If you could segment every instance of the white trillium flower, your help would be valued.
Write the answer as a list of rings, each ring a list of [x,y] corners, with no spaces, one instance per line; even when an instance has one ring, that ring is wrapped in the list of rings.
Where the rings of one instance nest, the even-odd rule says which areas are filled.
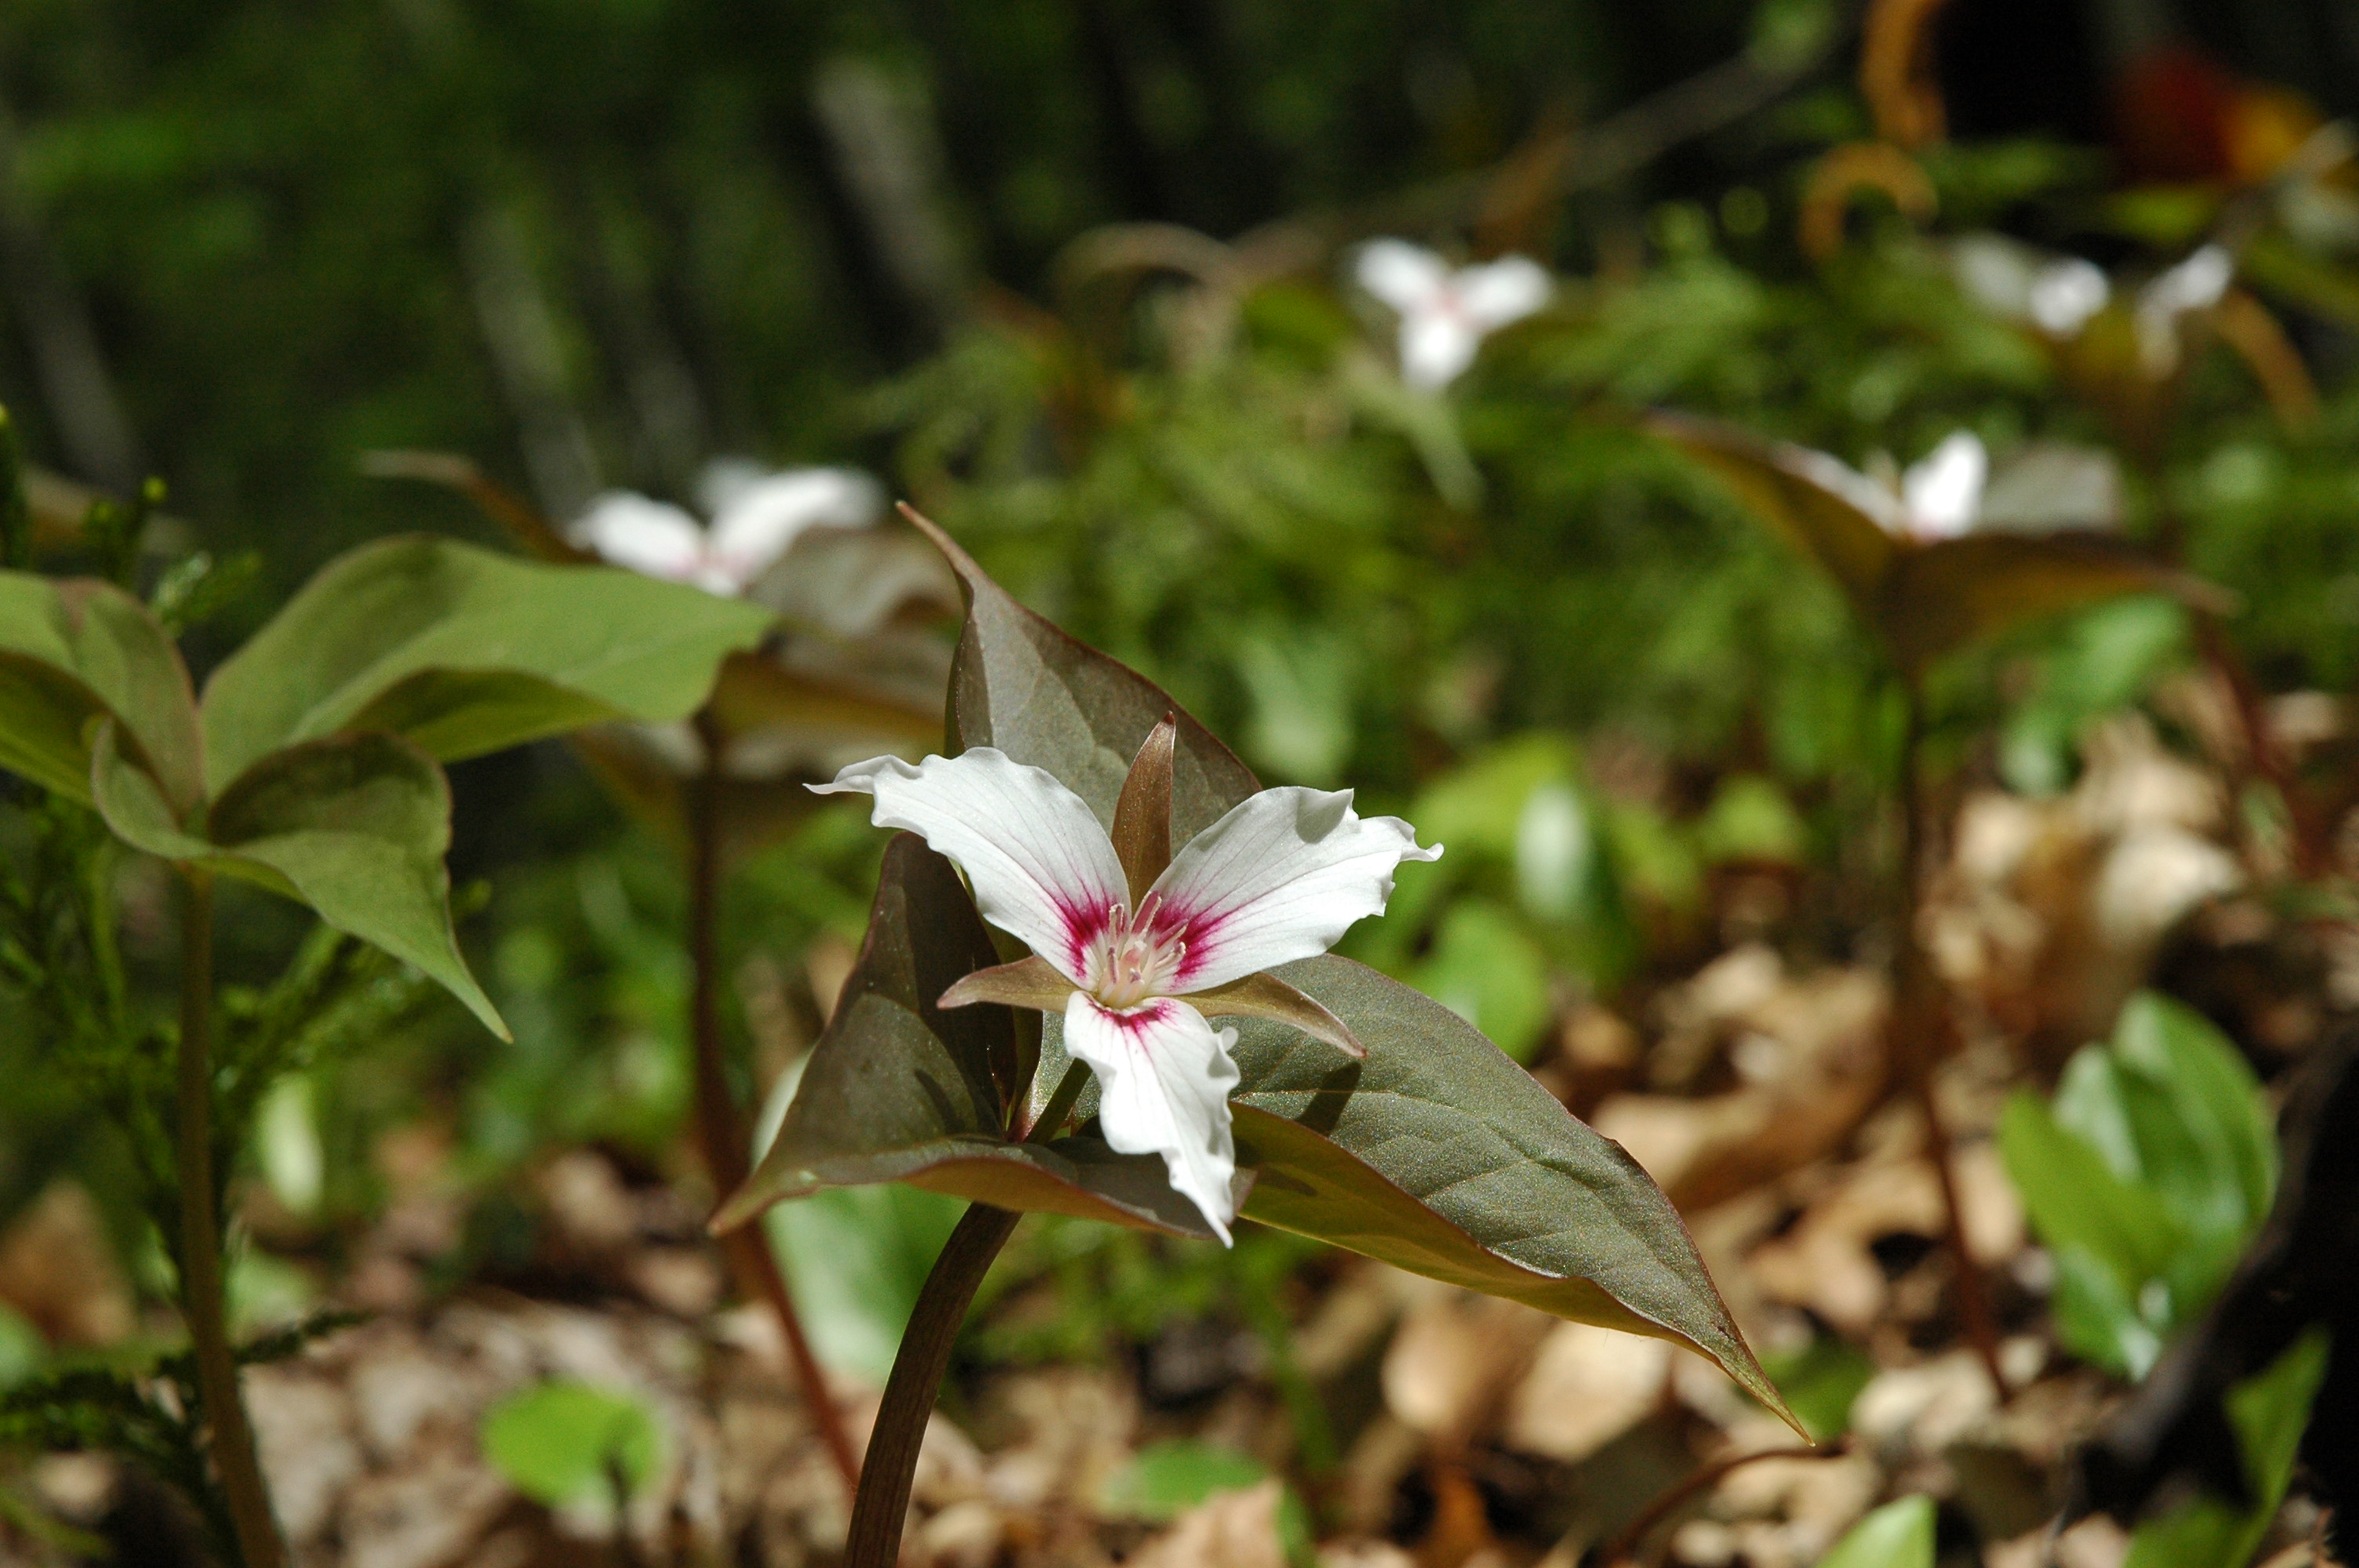
[[[1890,534],[1924,544],[1981,532],[2048,533],[2060,528],[2109,526],[2119,515],[2120,475],[2111,457],[2101,450],[2051,443],[2034,443],[1995,471],[1984,442],[1970,431],[1959,430],[1945,438],[1928,456],[1888,481],[1860,472],[1824,452],[1793,448],[1791,460],[1801,475],[1846,501]]]
[[[1952,265],[1962,288],[1987,308],[2006,319],[2029,323],[2054,340],[2071,340],[2112,300],[2112,285],[2103,270],[2083,257],[2047,253],[1998,234],[1978,233],[1961,237],[1951,247]]]
[[[1138,844],[1133,799],[1159,762],[1167,812],[1171,732],[1167,720],[1143,747],[1111,837],[1084,800],[1052,775],[985,746],[914,765],[889,755],[849,766],[816,792],[873,795],[875,824],[915,832],[963,870],[984,918],[1030,946],[1036,957],[969,975],[940,999],[944,1008],[988,1000],[1061,1014],[1066,1052],[1090,1067],[1101,1089],[1100,1124],[1117,1152],[1160,1154],[1174,1189],[1192,1202],[1225,1244],[1229,1239],[1235,1159],[1227,1095],[1238,1081],[1234,1029],[1215,1029],[1206,1015],[1279,1018],[1355,1056],[1364,1054],[1344,1025],[1312,999],[1263,971],[1328,951],[1358,919],[1382,913],[1400,861],[1437,860],[1440,847],[1420,848],[1406,821],[1356,816],[1350,793],[1281,786],[1251,795],[1157,866],[1155,854],[1115,848]]]
[[[1486,336],[1540,309],[1550,295],[1553,282],[1546,270],[1528,257],[1511,254],[1491,263],[1452,270],[1438,254],[1396,238],[1369,243],[1359,253],[1356,274],[1360,286],[1400,316],[1399,351],[1403,378],[1413,385],[1437,389],[1454,380],[1472,364],[1480,343]]]
[[[881,514],[886,501],[881,485],[867,474],[843,468],[806,468],[767,473],[743,460],[723,460],[707,468],[701,489],[712,520],[709,528],[683,509],[632,492],[612,492],[598,497],[568,531],[571,540],[610,562],[657,578],[693,584],[717,596],[740,597],[808,531],[816,527],[865,527]]]

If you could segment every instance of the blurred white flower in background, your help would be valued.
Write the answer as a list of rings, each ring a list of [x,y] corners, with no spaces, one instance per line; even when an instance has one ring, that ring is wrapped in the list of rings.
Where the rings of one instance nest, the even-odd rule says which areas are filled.
[[[1980,233],[1962,236],[1950,247],[1951,265],[1962,289],[1998,317],[2034,327],[2060,343],[2073,340],[2116,298],[2116,289],[2103,270],[2085,258],[2045,252],[2000,234]],[[2234,277],[2235,257],[2219,243],[2205,243],[2126,297],[2147,373],[2162,376],[2176,369],[2181,349],[2180,329],[2188,318],[2219,307]]]
[[[1925,543],[1983,532],[2044,533],[2065,528],[2105,528],[2117,522],[2121,504],[2119,470],[2109,454],[2098,449],[2055,443],[2030,443],[1995,470],[1985,446],[1972,431],[1956,430],[1922,460],[1899,471],[1881,454],[1864,473],[1823,452],[1793,449],[1794,471],[1850,503],[1890,534]]]
[[[1471,365],[1482,341],[1492,333],[1542,308],[1553,289],[1548,271],[1527,256],[1509,255],[1490,263],[1452,269],[1437,253],[1396,238],[1371,242],[1360,251],[1355,272],[1360,286],[1399,315],[1399,353],[1403,378],[1412,385],[1437,389],[1453,381]]]
[[[613,563],[653,577],[690,583],[722,597],[742,596],[811,528],[864,528],[883,514],[886,498],[882,486],[867,474],[845,468],[809,468],[770,471],[744,460],[722,459],[708,465],[700,481],[700,501],[712,520],[708,527],[683,509],[632,492],[611,492],[597,498],[566,533],[573,543]]]

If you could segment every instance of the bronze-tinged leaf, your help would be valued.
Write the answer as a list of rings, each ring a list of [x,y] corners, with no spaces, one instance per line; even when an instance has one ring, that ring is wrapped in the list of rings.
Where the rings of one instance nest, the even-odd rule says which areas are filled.
[[[889,845],[865,943],[775,1141],[745,1187],[730,1198],[713,1222],[721,1229],[745,1222],[774,1202],[830,1186],[902,1181],[1004,1207],[1056,1212],[1191,1236],[1211,1234],[1191,1204],[1171,1190],[1158,1157],[1115,1155],[1096,1137],[1078,1135],[1035,1145],[1010,1139],[1007,1098],[1028,1076],[1030,1063],[1014,1061],[1025,1040],[1008,1009],[990,1003],[944,1010],[936,1001],[957,979],[998,961],[990,937],[954,869],[913,836],[900,835]]]
[[[1171,802],[1177,720],[1169,717],[1156,725],[1139,749],[1123,785],[1114,815],[1111,837],[1125,875],[1131,907],[1136,911],[1172,858]]]
[[[1044,768],[1082,796],[1103,823],[1110,825],[1129,766],[1150,731],[1168,715],[1177,715],[1170,833],[1174,844],[1183,844],[1260,786],[1251,770],[1155,684],[1078,641],[1016,601],[939,527],[905,507],[904,514],[936,543],[958,576],[968,608],[952,674],[947,742],[953,752],[978,745],[995,746],[1019,762]]]
[[[2115,535],[2076,531],[2036,536],[1984,534],[1939,541],[1902,553],[1874,605],[1872,619],[1901,667],[1915,673],[1949,653],[2038,617],[2085,607],[2108,599],[2141,592],[2168,592],[2196,609],[2219,612],[2234,608],[2234,599],[2217,588],[2165,566]]]
[[[1875,603],[1902,546],[1864,508],[1871,499],[1864,480],[1823,454],[1785,443],[1771,443],[1733,426],[1658,410],[1646,416],[1645,427],[1672,442],[1718,476],[1764,524],[1811,556],[1864,611]]]
[[[1332,1048],[1275,1022],[1245,1021],[1234,1053],[1244,1081],[1234,1098],[1241,1162],[1256,1173],[1245,1215],[1441,1280],[1526,1303],[1560,1316],[1665,1338],[1701,1350],[1775,1411],[1785,1408],[1734,1325],[1675,1208],[1625,1151],[1577,1119],[1468,1022],[1410,988],[1350,960],[1328,955],[1275,971],[1343,1020],[1369,1052],[1364,1062],[1340,1061]]]

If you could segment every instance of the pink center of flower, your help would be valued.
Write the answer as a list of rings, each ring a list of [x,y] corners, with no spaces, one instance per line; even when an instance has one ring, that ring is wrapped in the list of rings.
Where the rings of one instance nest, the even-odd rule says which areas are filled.
[[[1150,999],[1167,994],[1179,977],[1188,946],[1177,928],[1158,925],[1162,907],[1160,895],[1149,893],[1136,915],[1118,904],[1108,907],[1104,925],[1088,939],[1082,959],[1082,985],[1103,1006],[1115,1010],[1133,1008]]]

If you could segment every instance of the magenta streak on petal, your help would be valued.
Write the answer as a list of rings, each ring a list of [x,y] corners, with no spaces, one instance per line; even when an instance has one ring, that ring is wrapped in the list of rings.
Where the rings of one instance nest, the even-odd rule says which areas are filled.
[[[1100,1013],[1130,1037],[1129,1044],[1143,1049],[1145,1035],[1149,1029],[1165,1022],[1174,1002],[1159,999],[1131,1009],[1118,1011],[1099,1007]]]
[[[1112,907],[1079,904],[1051,896],[1064,926],[1067,947],[1061,965],[1067,978],[1077,981],[1084,978],[1089,949],[1109,932],[1115,914]]]
[[[1216,908],[1190,909],[1165,903],[1157,913],[1155,926],[1158,935],[1167,935],[1185,944],[1172,982],[1175,988],[1183,988],[1220,952],[1222,929],[1234,911]]]

